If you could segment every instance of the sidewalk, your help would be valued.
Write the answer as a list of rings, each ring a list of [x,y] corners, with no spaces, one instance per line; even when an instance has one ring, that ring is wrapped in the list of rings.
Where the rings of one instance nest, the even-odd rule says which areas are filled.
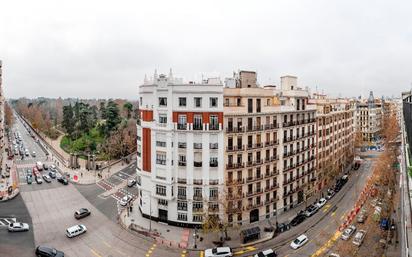
[[[0,201],[5,201],[9,200],[13,198],[17,195],[19,194],[19,184],[18,177],[16,173],[16,167],[13,160],[9,160],[6,152],[2,151],[1,153],[2,163],[0,178]],[[6,166],[7,167],[11,167],[9,172],[10,176],[3,179],[1,175],[6,174],[7,170]],[[9,195],[8,189],[11,185],[12,187],[12,191]],[[9,144],[8,143],[7,136],[6,137],[6,141],[5,145]]]

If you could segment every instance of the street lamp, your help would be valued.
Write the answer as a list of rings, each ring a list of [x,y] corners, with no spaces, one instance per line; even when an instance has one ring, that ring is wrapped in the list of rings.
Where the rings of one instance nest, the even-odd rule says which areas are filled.
[[[194,247],[196,250],[197,246],[196,240],[197,238],[197,229],[195,226],[194,235],[193,233],[194,243]]]

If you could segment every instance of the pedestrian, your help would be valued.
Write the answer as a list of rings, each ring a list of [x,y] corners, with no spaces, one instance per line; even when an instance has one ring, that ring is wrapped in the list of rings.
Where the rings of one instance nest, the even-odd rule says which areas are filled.
[[[83,173],[81,171],[81,177],[83,177]]]

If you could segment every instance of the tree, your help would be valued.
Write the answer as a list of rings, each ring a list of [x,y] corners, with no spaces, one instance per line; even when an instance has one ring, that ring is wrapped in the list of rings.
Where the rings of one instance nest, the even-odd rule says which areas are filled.
[[[121,121],[121,119],[119,113],[119,109],[117,104],[111,100],[109,100],[107,105],[105,114],[106,118],[106,124],[108,132],[112,132],[117,126]]]
[[[71,105],[71,104],[68,105],[63,107],[63,118],[62,125],[63,127],[66,131],[68,135],[72,138],[74,130],[74,125],[73,109]]]
[[[106,105],[105,101],[101,101],[100,104],[99,112],[101,120],[102,119],[106,119],[106,107],[105,103]]]
[[[14,122],[14,119],[13,112],[10,106],[6,101],[5,104],[5,122],[9,128],[11,128]]]
[[[123,106],[123,107],[125,110],[127,114],[127,119],[130,119],[131,118],[131,114],[133,110],[133,106],[130,102],[126,102]]]

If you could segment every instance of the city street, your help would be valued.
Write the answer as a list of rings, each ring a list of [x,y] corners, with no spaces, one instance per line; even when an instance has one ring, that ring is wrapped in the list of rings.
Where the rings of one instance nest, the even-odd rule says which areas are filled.
[[[150,256],[181,256],[182,250],[168,248],[159,245],[153,246],[153,241],[138,236],[122,229],[117,223],[119,208],[117,201],[119,198],[118,193],[103,198],[103,193],[135,176],[135,163],[126,167],[101,183],[89,185],[63,185],[54,180],[50,183],[36,184],[27,185],[24,179],[24,172],[34,166],[37,160],[45,161],[45,154],[37,158],[27,158],[26,160],[17,162],[21,185],[21,196],[9,203],[20,205],[12,208],[1,208],[9,211],[0,215],[4,217],[13,216],[32,225],[32,230],[28,233],[16,235],[24,242],[25,250],[31,252],[35,245],[42,244],[50,245],[64,251],[67,256],[146,256],[147,252],[151,251]],[[308,256],[315,253],[334,236],[337,229],[342,222],[345,214],[352,208],[367,178],[370,175],[374,154],[365,161],[359,170],[352,172],[348,183],[316,214],[299,225],[267,242],[255,245],[251,249],[261,249],[272,248],[279,252],[281,256]],[[65,236],[65,229],[76,224],[84,224],[88,229],[87,233],[76,238],[70,239]],[[37,152],[43,152],[38,145],[29,135],[21,123],[17,122],[17,128],[24,138],[25,145]],[[309,238],[309,243],[298,250],[292,250],[289,245],[294,238],[304,232]],[[79,221],[74,219],[73,214],[76,210],[83,207],[87,208],[93,212],[91,216]],[[125,186],[118,191],[123,194],[137,194],[137,189]],[[244,252],[237,250],[237,256],[250,256],[259,250],[255,250]],[[186,256],[204,256],[203,251],[182,253]],[[6,243],[12,241],[16,244],[21,241],[6,236]],[[15,215],[13,209],[19,210],[23,214]],[[19,256],[33,256],[26,252]],[[104,185],[110,185],[107,190]],[[9,205],[8,201],[2,205]],[[8,243],[8,247],[14,246]]]

